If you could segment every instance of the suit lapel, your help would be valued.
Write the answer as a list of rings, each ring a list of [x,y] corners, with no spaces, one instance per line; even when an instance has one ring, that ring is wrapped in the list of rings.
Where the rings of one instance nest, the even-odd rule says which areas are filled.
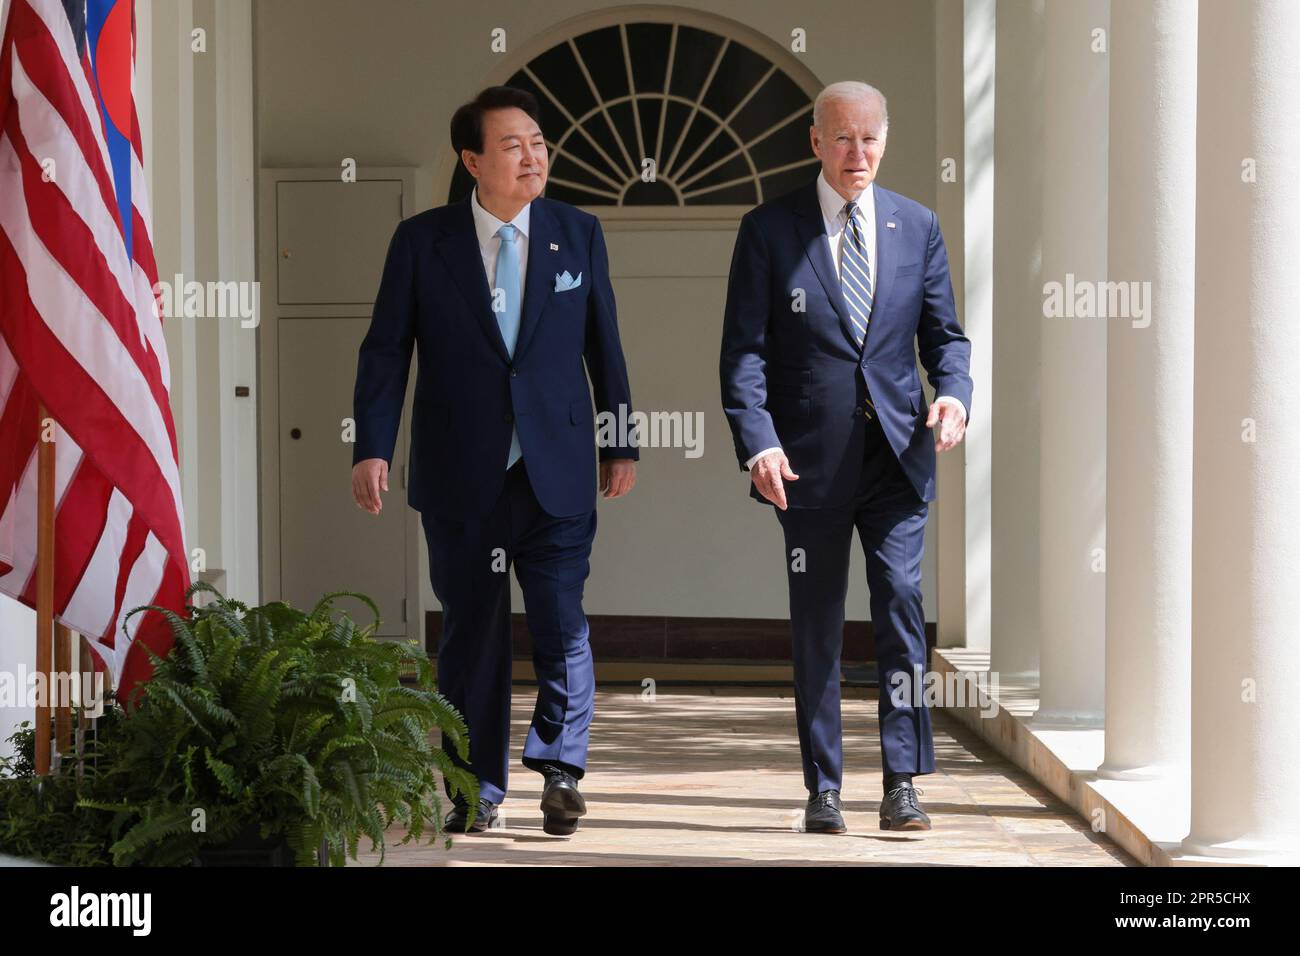
[[[487,278],[469,203],[468,198],[456,205],[455,219],[449,231],[437,241],[437,247],[466,303],[493,347],[506,362],[510,360],[496,315],[492,310]]]
[[[878,186],[874,186],[875,213],[876,253],[877,260],[873,285],[873,299],[864,351],[870,349],[872,342],[871,328],[879,317],[883,317],[897,264],[899,235],[903,226],[896,217],[899,211],[894,195]],[[895,228],[889,228],[888,222],[895,222]]]
[[[537,329],[541,318],[554,292],[554,255],[549,246],[558,239],[556,226],[544,202],[535,199],[531,205],[529,217],[528,256],[520,331],[515,350],[516,360],[524,353]]]
[[[840,320],[841,327],[849,339],[850,344],[854,344],[851,322],[836,269],[831,257],[820,203],[818,198],[816,182],[814,180],[797,203],[797,224],[800,240],[807,256],[832,305]]]

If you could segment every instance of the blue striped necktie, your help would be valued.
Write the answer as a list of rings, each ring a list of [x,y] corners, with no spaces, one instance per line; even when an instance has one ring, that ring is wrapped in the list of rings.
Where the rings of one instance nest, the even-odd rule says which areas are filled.
[[[515,241],[518,235],[517,227],[504,223],[496,233],[500,239],[495,272],[495,284],[497,293],[493,297],[493,306],[507,351],[512,358],[520,329],[522,293],[518,250]],[[514,465],[522,454],[516,427],[512,432],[511,444],[507,462],[507,469]]]
[[[847,222],[841,246],[841,284],[853,328],[854,339],[860,351],[864,345],[873,299],[873,284],[861,225],[856,217],[858,207],[856,202],[848,201],[845,207]]]

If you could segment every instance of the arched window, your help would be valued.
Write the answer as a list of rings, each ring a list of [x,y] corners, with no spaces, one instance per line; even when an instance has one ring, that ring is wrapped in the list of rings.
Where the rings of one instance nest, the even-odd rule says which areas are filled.
[[[551,163],[546,196],[577,205],[624,207],[688,207],[749,206],[798,187],[814,176],[818,163],[808,147],[813,104],[805,86],[771,60],[740,40],[697,26],[676,22],[645,22],[631,10],[628,21],[580,32],[534,56],[505,82],[537,96]],[[468,196],[474,181],[458,162],[449,191],[449,202]]]

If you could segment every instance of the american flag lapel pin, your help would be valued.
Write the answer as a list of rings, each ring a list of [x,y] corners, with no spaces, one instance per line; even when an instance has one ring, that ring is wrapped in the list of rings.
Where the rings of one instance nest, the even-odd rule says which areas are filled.
[[[549,244],[550,251],[559,251],[559,245],[553,242]]]
[[[892,229],[896,229],[896,223],[893,221],[887,221],[887,228]]]

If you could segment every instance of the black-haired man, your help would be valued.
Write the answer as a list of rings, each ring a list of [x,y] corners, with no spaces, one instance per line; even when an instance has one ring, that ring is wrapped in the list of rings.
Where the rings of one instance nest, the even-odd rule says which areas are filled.
[[[419,214],[399,224],[390,245],[370,328],[360,350],[355,396],[354,496],[359,506],[377,515],[395,443],[413,349],[419,357],[413,416],[408,500],[423,516],[434,592],[444,608],[437,658],[439,689],[464,716],[470,733],[470,768],[481,783],[475,831],[490,827],[507,789],[511,692],[510,565],[522,588],[539,690],[522,762],[546,777],[542,803],[545,830],[558,835],[572,833],[586,808],[576,783],[584,775],[594,695],[594,675],[582,598],[596,522],[597,467],[591,391],[598,411],[631,410],[630,388],[619,337],[603,233],[596,217],[542,196],[549,165],[536,100],[526,91],[494,86],[457,110],[451,121],[451,143],[477,184],[469,198]],[[628,435],[600,448],[599,485],[606,498],[617,498],[633,488],[637,453]],[[461,801],[448,817],[447,828],[465,828],[469,809]]]

